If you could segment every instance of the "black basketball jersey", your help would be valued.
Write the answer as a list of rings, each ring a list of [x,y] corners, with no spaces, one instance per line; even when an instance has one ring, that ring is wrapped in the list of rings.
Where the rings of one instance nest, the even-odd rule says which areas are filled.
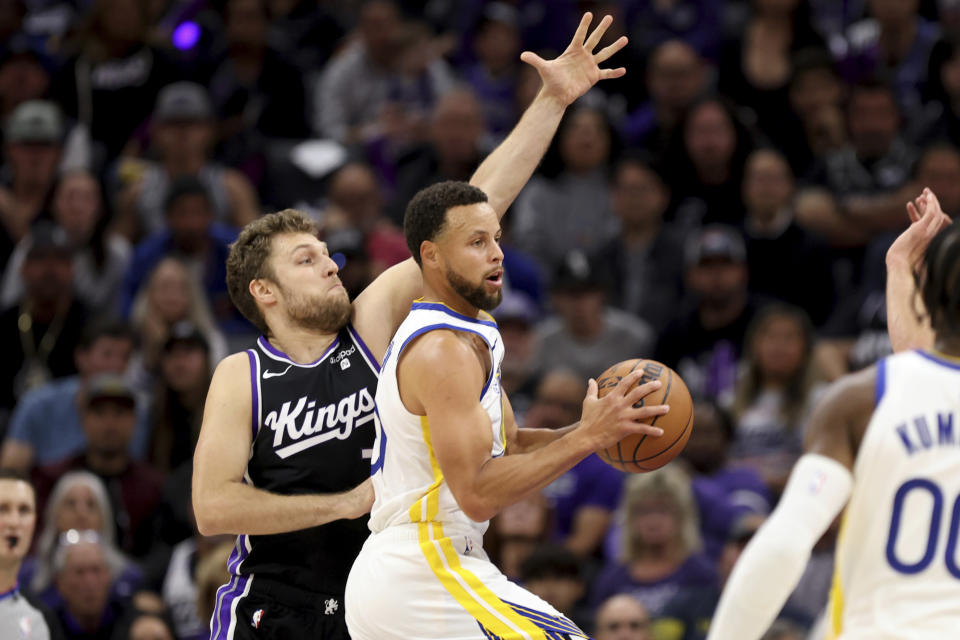
[[[352,326],[345,326],[325,353],[313,364],[297,364],[260,336],[255,347],[247,351],[251,366],[253,444],[244,481],[255,487],[279,494],[317,494],[343,492],[356,486],[370,476],[370,461],[375,434],[374,400],[379,370],[378,364]],[[234,576],[264,576],[315,593],[342,594],[353,562],[368,534],[367,517],[352,520],[339,520],[309,529],[274,535],[240,535],[227,566]]]

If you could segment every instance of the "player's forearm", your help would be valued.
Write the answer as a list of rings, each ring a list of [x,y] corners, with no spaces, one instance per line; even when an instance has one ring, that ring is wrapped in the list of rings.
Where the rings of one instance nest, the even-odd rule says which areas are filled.
[[[482,466],[468,488],[452,487],[459,505],[470,518],[476,521],[488,520],[504,508],[545,487],[594,451],[588,441],[573,431],[532,452],[488,459]]]
[[[511,454],[529,453],[545,446],[561,438],[575,429],[576,429],[580,422],[565,427],[556,429],[540,428],[524,428],[518,429],[516,441],[512,450],[507,452]]]
[[[934,340],[932,330],[915,311],[916,290],[912,270],[905,264],[887,262],[887,272],[886,297],[888,331],[894,352],[917,348],[932,348]]]
[[[482,163],[471,178],[470,183],[486,193],[493,208],[501,218],[529,179],[543,157],[558,127],[566,108],[560,101],[546,94],[541,90],[509,135]]]
[[[197,492],[194,506],[198,528],[203,535],[230,534],[265,535],[301,530],[344,518],[355,518],[369,510],[369,503],[364,506],[364,489],[369,490],[369,480],[358,487],[346,492],[331,494],[279,495],[238,482],[225,483],[208,492]]]

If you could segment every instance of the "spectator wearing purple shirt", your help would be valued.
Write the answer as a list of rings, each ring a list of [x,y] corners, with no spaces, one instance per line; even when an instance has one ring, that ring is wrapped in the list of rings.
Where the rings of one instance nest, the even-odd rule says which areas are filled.
[[[488,131],[499,141],[510,131],[518,116],[515,96],[519,67],[520,40],[517,9],[505,3],[493,2],[486,7],[473,40],[473,49],[478,61],[463,71],[464,80],[473,88],[482,105]]]
[[[593,603],[597,605],[618,592],[634,596],[646,606],[654,618],[658,615],[669,601],[683,593],[717,585],[717,574],[713,562],[701,551],[702,541],[699,529],[697,508],[689,476],[676,464],[658,470],[629,477],[618,515],[623,526],[622,555],[618,561],[609,563],[594,581],[591,592]]]

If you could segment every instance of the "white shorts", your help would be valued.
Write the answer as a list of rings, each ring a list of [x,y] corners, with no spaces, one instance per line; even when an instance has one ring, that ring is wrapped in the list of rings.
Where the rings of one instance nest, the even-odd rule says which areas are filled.
[[[579,628],[543,600],[508,580],[489,560],[477,539],[469,535],[457,534],[435,522],[391,527],[368,538],[349,575],[344,599],[347,626],[353,640],[421,639],[426,640],[567,640],[587,637]]]

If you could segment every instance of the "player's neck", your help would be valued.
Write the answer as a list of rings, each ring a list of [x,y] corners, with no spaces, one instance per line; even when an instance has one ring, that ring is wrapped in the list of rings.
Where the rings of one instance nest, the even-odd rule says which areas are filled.
[[[0,564],[0,593],[5,593],[11,590],[17,586],[17,576],[19,571],[20,563],[18,562],[9,565],[5,564]]]
[[[337,333],[320,333],[314,330],[298,327],[284,327],[270,334],[267,339],[271,346],[282,352],[290,359],[299,364],[307,364],[315,362],[325,353],[337,337]]]

